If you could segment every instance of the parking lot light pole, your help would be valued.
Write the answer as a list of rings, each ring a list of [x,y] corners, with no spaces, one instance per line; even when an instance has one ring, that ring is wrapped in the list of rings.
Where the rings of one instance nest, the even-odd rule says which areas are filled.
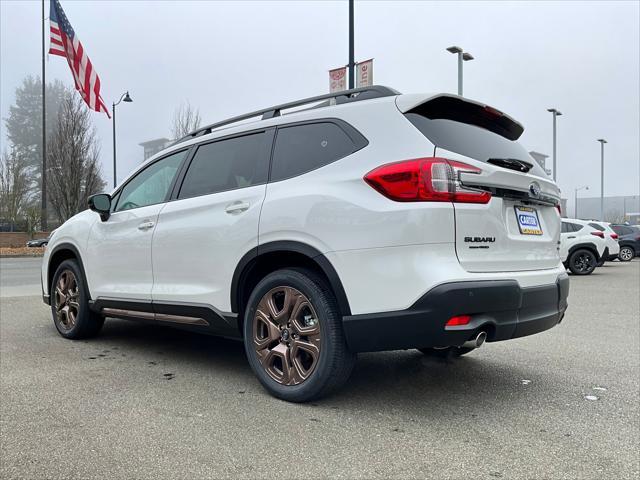
[[[561,116],[563,114],[555,108],[550,108],[546,111],[553,113],[553,180],[556,181],[557,177],[556,173],[557,171],[557,127],[556,122],[557,116]]]
[[[475,59],[470,53],[462,51],[464,50],[457,46],[452,46],[445,49],[453,54],[457,54],[458,58],[458,95],[463,96],[463,61],[469,61]]]
[[[578,219],[578,194],[577,192],[584,189],[589,190],[589,186],[583,186],[581,187],[575,188],[575,193],[574,202],[575,200],[574,207],[574,218]]]
[[[116,169],[116,110],[116,106],[123,101],[129,103],[133,101],[130,96],[128,90],[122,94],[118,102],[114,102],[112,106],[113,137],[113,186],[115,190],[117,184]]]
[[[600,220],[604,222],[604,144],[609,142],[602,138],[597,140],[601,145],[601,188],[600,211]]]

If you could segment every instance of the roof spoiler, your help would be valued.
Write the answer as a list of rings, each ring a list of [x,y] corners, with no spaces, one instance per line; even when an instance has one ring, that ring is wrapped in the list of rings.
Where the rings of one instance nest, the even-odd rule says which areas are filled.
[[[413,95],[399,95],[396,100],[396,105],[402,113],[415,113],[430,119],[442,119],[455,121],[483,128],[510,140],[515,141],[523,134],[524,126],[506,114],[490,106],[455,95],[445,94],[431,96]]]

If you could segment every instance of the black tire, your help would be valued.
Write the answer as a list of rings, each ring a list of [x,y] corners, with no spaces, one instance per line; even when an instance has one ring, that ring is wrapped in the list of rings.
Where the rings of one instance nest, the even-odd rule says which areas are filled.
[[[635,257],[636,253],[634,249],[630,246],[622,246],[619,252],[618,257],[621,262],[629,262]]]
[[[277,270],[268,275],[258,283],[249,297],[244,316],[243,332],[245,349],[251,368],[265,389],[275,397],[292,402],[307,402],[327,395],[342,386],[348,379],[355,365],[356,355],[348,350],[342,327],[341,316],[335,296],[324,279],[308,269],[292,269]],[[305,379],[296,384],[289,380],[290,384],[283,384],[284,380],[277,381],[273,377],[273,365],[263,366],[259,358],[267,350],[271,351],[274,347],[260,349],[257,345],[259,335],[255,329],[260,328],[257,313],[259,304],[273,292],[280,288],[289,288],[307,299],[317,318],[311,325],[318,325],[319,331],[314,337],[318,342],[319,352],[314,359],[313,368]],[[289,356],[293,351],[285,341],[284,335],[278,340],[273,340],[273,346],[289,349]],[[271,342],[272,335],[280,334],[277,330],[264,335],[263,341]],[[291,338],[304,338],[291,333]],[[285,312],[284,299],[281,312]],[[308,321],[309,316],[305,316],[303,320]],[[283,320],[273,321],[274,325]],[[284,330],[288,330],[285,323]]]
[[[419,351],[428,356],[446,359],[454,357],[459,357],[467,354],[477,349],[474,348],[462,347],[458,347],[452,346],[453,347],[439,348],[431,348],[427,347],[418,349]]]
[[[88,338],[98,334],[104,323],[104,318],[91,310],[88,303],[89,297],[86,281],[76,260],[70,259],[62,262],[56,270],[50,288],[51,310],[54,324],[61,336],[70,339]],[[60,295],[56,289],[63,275],[73,285],[69,271],[72,275],[76,286],[74,295]],[[70,313],[75,311],[73,322],[69,322]],[[65,315],[68,323],[64,322]],[[66,307],[66,316],[63,312]]]
[[[576,249],[570,256],[568,260],[569,269],[573,275],[590,275],[595,269],[598,262],[595,255],[591,250],[585,249]]]

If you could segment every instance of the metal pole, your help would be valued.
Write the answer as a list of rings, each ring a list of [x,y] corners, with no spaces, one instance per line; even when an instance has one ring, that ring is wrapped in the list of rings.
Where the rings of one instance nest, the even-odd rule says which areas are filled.
[[[458,52],[458,95],[462,96],[463,94],[463,52]]]
[[[41,198],[41,231],[47,231],[47,209],[46,174],[46,91],[45,62],[45,11],[44,0],[42,0],[42,23],[41,27],[42,31],[42,149]]]
[[[355,64],[354,41],[354,0],[349,0],[349,65],[348,63],[349,71],[349,89],[353,89],[355,84]]]
[[[557,136],[556,127],[556,122],[557,116],[556,112],[553,112],[553,178],[554,182],[556,181],[557,177],[557,147],[556,134]]]
[[[601,221],[604,221],[604,142],[600,142],[601,144],[601,194],[600,209],[601,213],[600,218]]]
[[[113,132],[113,184],[114,190],[117,184],[116,167],[116,116],[115,101],[112,106],[112,110]]]
[[[577,194],[578,190],[576,187],[575,192],[575,196],[574,200],[575,200],[574,214],[574,218],[578,219],[578,196]]]

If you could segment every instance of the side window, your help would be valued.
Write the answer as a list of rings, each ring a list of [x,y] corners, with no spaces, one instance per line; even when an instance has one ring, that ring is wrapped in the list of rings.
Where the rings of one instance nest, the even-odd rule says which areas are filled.
[[[566,222],[561,222],[561,233],[565,233],[569,232],[568,225]]]
[[[140,172],[127,183],[119,194],[119,198],[116,206],[115,211],[122,211],[164,202],[167,196],[169,189],[176,174],[183,160],[187,154],[188,150],[184,150],[164,158],[152,164]]]
[[[329,164],[354,152],[356,148],[350,137],[337,124],[326,122],[278,128],[272,164],[271,181],[277,181],[297,176]]]
[[[573,231],[576,232],[580,231],[583,227],[583,225],[577,224],[572,224],[573,228]]]
[[[265,183],[268,175],[268,165],[270,150],[270,134],[263,132],[206,144],[199,146],[184,178],[178,197],[180,199],[237,189]]]

